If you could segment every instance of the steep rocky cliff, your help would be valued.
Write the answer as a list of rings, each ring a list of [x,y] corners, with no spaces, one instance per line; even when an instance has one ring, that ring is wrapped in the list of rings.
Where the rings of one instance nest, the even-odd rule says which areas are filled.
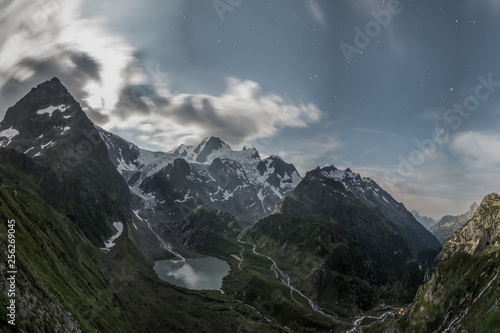
[[[489,330],[493,322],[499,318],[500,279],[498,277],[500,262],[500,196],[496,194],[490,194],[484,198],[481,204],[468,223],[456,232],[453,237],[444,243],[443,248],[438,257],[439,261],[429,282],[421,286],[409,311],[400,322],[400,329],[404,332],[495,332],[499,330]]]
[[[459,215],[455,216],[449,215],[444,216],[434,225],[429,229],[438,239],[442,243],[451,238],[457,230],[464,226],[473,216],[478,207],[478,205],[474,202],[466,213]]]

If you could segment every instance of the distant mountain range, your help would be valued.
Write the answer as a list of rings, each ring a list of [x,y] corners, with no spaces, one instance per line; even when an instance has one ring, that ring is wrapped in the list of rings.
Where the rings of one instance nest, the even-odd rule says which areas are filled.
[[[478,208],[478,205],[474,202],[466,213],[456,216],[447,215],[441,218],[435,225],[430,228],[430,231],[443,243],[454,235],[454,233],[468,222],[473,216],[475,212]]]
[[[430,230],[436,223],[436,222],[433,218],[425,216],[421,216],[418,211],[414,210],[411,210],[412,215],[414,216],[416,220],[422,224],[427,230]]]

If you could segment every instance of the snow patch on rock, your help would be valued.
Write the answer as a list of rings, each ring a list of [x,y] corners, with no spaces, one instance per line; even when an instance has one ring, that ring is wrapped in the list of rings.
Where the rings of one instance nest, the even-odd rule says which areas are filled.
[[[49,117],[51,117],[54,111],[59,110],[62,112],[64,112],[70,107],[63,104],[56,106],[50,106],[44,109],[42,109],[37,111],[37,114],[41,115],[44,114],[49,114]]]

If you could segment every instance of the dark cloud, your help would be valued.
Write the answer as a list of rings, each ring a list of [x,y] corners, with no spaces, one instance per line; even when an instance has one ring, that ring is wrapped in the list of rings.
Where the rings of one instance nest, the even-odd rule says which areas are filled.
[[[93,59],[87,54],[70,51],[66,51],[69,53],[69,57],[77,68],[73,71],[79,73],[73,73],[81,77],[87,75],[89,79],[96,80],[94,81],[101,82],[100,74],[101,66]]]
[[[176,123],[186,126],[195,126],[199,129],[201,137],[206,136],[217,136],[223,138],[229,143],[235,145],[242,143],[250,136],[258,132],[258,128],[261,121],[267,121],[264,119],[249,119],[249,117],[240,113],[251,113],[251,110],[240,110],[235,108],[232,112],[223,114],[213,106],[213,104],[209,98],[203,98],[200,102],[201,105],[195,106],[194,100],[196,96],[190,96],[185,98],[182,104],[174,106],[167,111]]]
[[[149,98],[149,93],[147,88],[143,85],[127,85],[122,88],[120,92],[118,101],[115,106],[116,112],[121,118],[126,118],[131,115],[139,113],[140,114],[147,115],[151,113],[151,108],[143,100]]]
[[[125,119],[130,116],[138,114],[143,115],[148,115],[152,113],[166,108],[171,105],[168,98],[159,95],[154,87],[150,85],[134,85],[126,84],[120,89],[118,101],[115,106],[115,113],[123,119]]]
[[[55,55],[42,60],[34,59],[24,59],[19,62],[20,66],[35,73],[28,79],[22,83],[31,86],[35,86],[40,83],[53,77],[58,77],[61,81],[76,99],[80,100],[87,97],[87,93],[83,90],[83,85],[89,81],[89,76],[83,69],[76,67],[71,69],[63,64],[63,59],[68,59],[70,55],[75,57],[74,53],[63,52],[62,54]]]
[[[58,77],[74,97],[84,108],[88,107],[90,119],[101,123],[107,121],[107,117],[99,114],[99,109],[92,109],[86,104],[84,99],[88,97],[88,93],[84,90],[84,86],[90,81],[99,79],[99,71],[100,67],[97,61],[93,59],[83,52],[71,51],[63,51],[56,55],[43,59],[24,58],[19,60],[18,67],[28,72],[32,73],[30,77],[22,81],[11,76],[0,89],[0,95],[2,102],[2,112],[14,104],[32,88],[45,81],[49,80],[53,77]],[[71,61],[75,66],[68,66],[64,63],[65,59]]]
[[[166,98],[158,95],[151,97],[153,102],[154,102],[157,107],[158,108],[162,108],[166,107],[170,105],[170,101]]]
[[[32,87],[27,87],[21,82],[11,76],[4,84],[0,89],[0,99],[2,102],[0,108],[0,118],[3,118],[3,114],[9,107],[14,105],[19,99],[18,97],[22,97],[23,95],[27,94]]]
[[[128,65],[123,69],[121,74],[122,80],[122,84],[118,96],[118,100],[115,106],[116,113],[123,119],[135,114],[148,115],[152,112],[166,107],[170,105],[168,98],[159,94],[155,87],[161,79],[157,77],[157,73],[150,73],[148,69],[143,67],[137,57],[140,52],[136,52]],[[136,82],[141,81],[139,84],[133,84],[130,82]]]

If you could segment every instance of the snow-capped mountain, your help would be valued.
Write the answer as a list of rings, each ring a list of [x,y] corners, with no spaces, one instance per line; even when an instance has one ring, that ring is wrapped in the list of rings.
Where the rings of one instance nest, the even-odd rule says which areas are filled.
[[[169,223],[179,223],[187,218],[186,211],[201,205],[207,208],[229,212],[241,222],[251,224],[273,211],[280,200],[294,189],[302,179],[293,165],[285,162],[280,157],[275,155],[262,159],[255,148],[234,150],[220,139],[215,137],[206,138],[196,145],[182,145],[168,152],[154,152],[142,149],[131,143],[92,124],[78,104],[57,78],[40,85],[8,111],[4,120],[0,125],[0,145],[14,149],[36,159],[56,165],[60,169],[59,176],[81,161],[92,163],[108,158],[126,181],[131,193],[135,195],[144,207],[137,215],[163,221],[170,227]],[[396,225],[414,253],[425,248],[439,247],[439,242],[427,232],[401,204],[369,178],[364,178],[348,169],[342,171],[332,166],[320,169],[321,175],[339,182],[350,192],[379,215]]]
[[[255,222],[273,210],[278,202],[298,184],[302,179],[293,165],[285,162],[276,154],[262,160],[255,147],[238,151],[234,150],[220,139],[215,137],[206,138],[196,145],[182,145],[168,152],[153,152],[142,149],[127,141],[102,129],[98,129],[108,149],[110,159],[128,183],[133,192],[154,197],[158,203],[167,202],[185,205],[193,208],[200,205],[213,209],[227,211],[244,222]]]
[[[4,119],[0,124],[0,147],[14,148],[30,157],[38,158],[47,154],[54,146],[59,145],[59,149],[67,150],[68,153],[73,152],[75,147],[85,148],[92,150],[96,143],[102,143],[92,124],[79,105],[56,77],[34,88],[14,106],[8,110]],[[84,141],[76,142],[76,136],[89,137]]]
[[[431,248],[436,249],[440,247],[440,243],[428,230],[423,227],[405,207],[404,205],[396,200],[373,180],[367,177],[362,177],[357,173],[352,172],[349,168],[345,170],[338,169],[333,166],[330,166],[319,169],[323,176],[333,179],[343,184],[345,188],[366,205],[376,212],[379,216],[390,221],[398,228],[400,233],[414,254],[426,249]]]
[[[0,147],[10,148],[27,156],[33,165],[31,173],[41,178],[38,183],[40,195],[60,213],[67,217],[81,227],[86,236],[97,244],[102,244],[103,239],[109,238],[113,231],[112,222],[123,218],[129,206],[130,196],[129,190],[109,159],[107,150],[98,132],[78,103],[56,77],[35,87],[6,112],[5,118],[0,123]]]
[[[182,156],[187,162],[194,163],[208,163],[215,158],[208,158],[213,152],[220,151],[224,153],[230,153],[231,149],[230,146],[221,141],[219,138],[213,137],[208,137],[204,139],[197,145],[184,145],[184,144],[173,150],[170,153]]]
[[[254,148],[236,151],[219,139],[214,137],[206,138],[196,145],[182,145],[166,153],[143,150],[124,140],[101,129],[100,133],[110,151],[112,161],[127,181],[134,193],[147,196],[159,203],[168,206],[163,208],[173,220],[179,217],[178,206],[185,206],[193,208],[200,205],[213,209],[227,211],[243,222],[253,223],[273,211],[282,198],[292,191],[302,180],[294,166],[285,162],[278,156],[273,155],[263,160]],[[429,248],[440,248],[440,242],[416,220],[403,204],[397,201],[370,178],[362,177],[348,169],[342,170],[329,166],[317,169],[324,177],[334,179],[382,218],[394,224],[414,254]]]

